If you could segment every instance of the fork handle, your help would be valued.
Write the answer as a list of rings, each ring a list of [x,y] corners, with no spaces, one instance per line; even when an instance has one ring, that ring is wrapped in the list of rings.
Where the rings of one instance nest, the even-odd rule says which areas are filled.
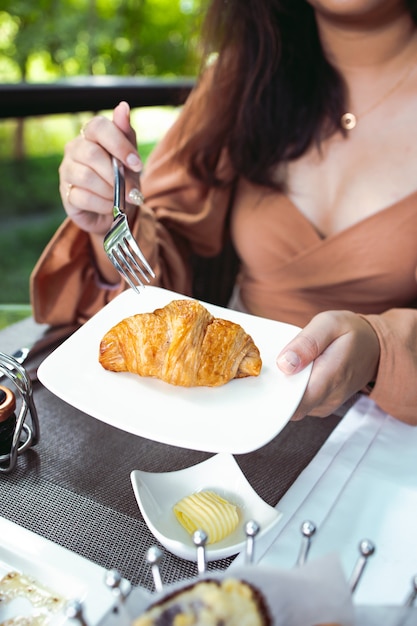
[[[112,160],[114,175],[114,191],[113,214],[113,219],[117,218],[120,214],[125,212],[122,209],[122,203],[124,209],[125,195],[125,181],[123,169],[123,166],[113,155]]]

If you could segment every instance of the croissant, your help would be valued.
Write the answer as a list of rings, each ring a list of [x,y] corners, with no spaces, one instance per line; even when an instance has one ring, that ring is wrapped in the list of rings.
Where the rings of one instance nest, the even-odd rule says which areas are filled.
[[[251,337],[238,324],[212,316],[206,308],[196,300],[173,300],[165,307],[156,309],[153,313],[144,313],[125,318],[109,330],[100,342],[99,361],[105,369],[113,371],[128,371],[142,376],[159,378],[170,384],[187,387],[198,386],[220,386],[235,378],[259,375],[262,365],[260,354]]]

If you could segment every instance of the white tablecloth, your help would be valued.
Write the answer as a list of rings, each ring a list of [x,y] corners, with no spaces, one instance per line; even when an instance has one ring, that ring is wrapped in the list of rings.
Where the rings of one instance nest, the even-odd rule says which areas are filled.
[[[361,539],[370,539],[376,546],[375,554],[369,559],[360,583],[355,593],[355,603],[363,605],[401,605],[411,592],[411,578],[417,574],[417,428],[401,423],[383,412],[368,397],[362,397],[346,415],[317,455],[277,505],[284,515],[273,536],[266,537],[256,545],[256,560],[263,564],[282,568],[293,567],[297,559],[301,543],[301,526],[304,520],[312,520],[318,526],[310,548],[309,559],[337,552],[348,580],[359,555],[358,547]],[[235,564],[242,563],[242,554]]]

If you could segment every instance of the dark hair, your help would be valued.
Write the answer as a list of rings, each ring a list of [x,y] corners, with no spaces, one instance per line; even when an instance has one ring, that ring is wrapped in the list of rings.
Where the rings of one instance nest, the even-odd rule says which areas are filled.
[[[211,0],[203,28],[204,53],[205,59],[213,52],[218,53],[213,79],[216,87],[208,93],[207,109],[211,117],[206,120],[205,127],[191,138],[187,148],[191,171],[195,176],[211,185],[219,185],[231,182],[227,177],[215,172],[222,150],[227,149],[235,173],[257,184],[281,187],[273,175],[274,165],[299,157],[315,142],[318,146],[322,140],[338,130],[343,133],[339,120],[344,111],[345,93],[344,81],[323,54],[312,7],[306,0]],[[417,0],[406,0],[411,14],[416,17]]]

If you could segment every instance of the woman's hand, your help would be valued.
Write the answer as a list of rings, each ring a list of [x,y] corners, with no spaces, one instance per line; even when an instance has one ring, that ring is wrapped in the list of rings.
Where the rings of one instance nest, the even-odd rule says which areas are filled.
[[[110,154],[116,157],[125,165],[126,191],[139,188],[139,174],[142,168],[142,164],[136,148],[136,135],[130,123],[130,108],[126,102],[122,102],[114,109],[112,121],[102,116],[95,117],[89,121],[80,135],[67,144],[63,160],[59,169],[61,198],[67,214],[79,228],[92,234],[103,236],[111,226],[113,202],[113,171]]]
[[[370,381],[375,380],[378,366],[380,351],[378,338],[369,323],[359,315],[348,311],[330,311],[318,314],[311,321],[281,352],[277,358],[277,365],[286,374],[295,374],[314,361],[310,378],[305,393],[292,419],[299,420],[308,415],[323,417],[330,415],[354,394],[364,388]]]

